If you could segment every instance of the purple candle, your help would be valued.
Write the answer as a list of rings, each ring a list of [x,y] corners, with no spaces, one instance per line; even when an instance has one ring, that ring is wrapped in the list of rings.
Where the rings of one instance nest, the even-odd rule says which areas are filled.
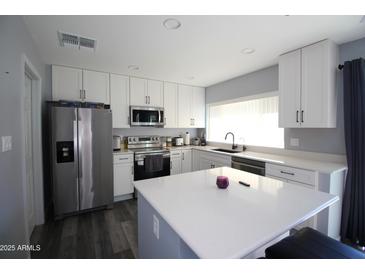
[[[217,176],[217,178],[216,183],[218,188],[222,189],[226,189],[228,186],[229,185],[229,181],[227,176]]]

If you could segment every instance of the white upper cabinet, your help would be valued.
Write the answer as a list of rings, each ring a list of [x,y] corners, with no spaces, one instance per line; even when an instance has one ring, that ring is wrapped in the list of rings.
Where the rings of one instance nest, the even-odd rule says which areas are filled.
[[[110,104],[109,91],[109,74],[107,73],[91,71],[54,65],[52,68],[52,96],[53,100],[63,100],[86,101]]]
[[[280,56],[279,63],[279,89],[280,93],[279,98],[279,127],[292,127],[292,128],[300,126],[299,121],[300,104],[301,84],[301,50],[297,50]]]
[[[329,40],[325,40],[292,52],[280,56],[279,61],[279,89],[280,93],[279,120],[279,126],[290,128],[296,127],[307,128],[331,128],[336,127],[337,98],[336,95],[336,69],[338,61],[338,46]]]
[[[131,77],[130,80],[130,99],[131,105],[140,106],[163,107],[163,81],[150,80],[141,78]]]
[[[164,90],[163,94],[164,94],[163,100],[164,104],[165,128],[177,128],[178,126],[178,85],[174,83],[170,83],[166,82],[164,84]]]
[[[84,99],[87,101],[94,102],[98,102],[108,104],[110,104],[109,91],[109,74],[107,73],[92,71],[87,70],[83,70],[83,81]]]
[[[178,126],[181,128],[201,128],[205,127],[205,88],[194,87],[185,85],[178,85]]]
[[[301,126],[304,127],[314,128],[329,127],[327,128],[336,127],[336,112],[337,107],[336,92],[336,73],[338,62],[338,48],[334,43],[326,39],[325,41],[302,48],[302,82],[301,105]]]
[[[110,95],[112,114],[112,118],[113,128],[126,128],[130,127],[129,124],[129,77],[127,76],[112,74],[110,74]]]
[[[184,85],[178,85],[178,127],[181,128],[188,128],[192,127],[192,101],[193,87]]]
[[[147,88],[148,104],[149,106],[158,107],[163,107],[163,95],[164,97],[163,82],[161,81],[151,80],[147,80]]]
[[[198,87],[194,87],[193,90],[193,95],[192,110],[193,116],[192,114],[193,123],[193,127],[200,128],[204,128],[205,126],[205,88]]]
[[[147,80],[142,78],[130,77],[130,104],[134,106],[147,106],[148,104],[147,91]]]
[[[52,94],[53,100],[82,100],[82,70],[74,68],[52,65]]]

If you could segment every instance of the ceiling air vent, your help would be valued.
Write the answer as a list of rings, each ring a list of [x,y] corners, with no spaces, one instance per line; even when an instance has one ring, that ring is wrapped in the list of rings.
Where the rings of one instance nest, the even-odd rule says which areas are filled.
[[[58,31],[58,37],[60,46],[63,47],[74,48],[80,50],[84,50],[95,51],[96,47],[96,40],[89,38],[82,37],[77,35],[66,33],[65,33]]]

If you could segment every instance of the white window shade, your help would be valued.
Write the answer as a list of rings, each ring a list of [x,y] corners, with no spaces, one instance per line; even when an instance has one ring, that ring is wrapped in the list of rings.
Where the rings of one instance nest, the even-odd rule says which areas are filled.
[[[232,137],[227,138],[227,140],[224,140],[225,134],[230,131],[235,134],[235,143],[256,146],[274,147],[283,148],[284,146],[284,130],[278,127],[278,96],[271,96],[262,98],[242,101],[228,104],[213,105],[209,106],[208,113],[208,122],[207,137],[208,141],[215,142],[232,143]]]

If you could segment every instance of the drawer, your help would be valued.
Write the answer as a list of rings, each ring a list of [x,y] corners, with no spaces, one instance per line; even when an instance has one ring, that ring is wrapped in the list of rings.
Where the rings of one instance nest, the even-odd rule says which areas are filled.
[[[134,158],[133,156],[135,155],[131,154],[115,154],[117,155],[113,155],[113,162],[114,164],[121,163],[126,163],[133,162]]]
[[[182,153],[180,150],[174,150],[170,152],[170,157],[173,158],[180,158]]]
[[[284,166],[266,163],[266,175],[268,176],[272,176],[290,180],[293,181],[310,185],[315,186],[316,182],[316,180],[317,172]]]

